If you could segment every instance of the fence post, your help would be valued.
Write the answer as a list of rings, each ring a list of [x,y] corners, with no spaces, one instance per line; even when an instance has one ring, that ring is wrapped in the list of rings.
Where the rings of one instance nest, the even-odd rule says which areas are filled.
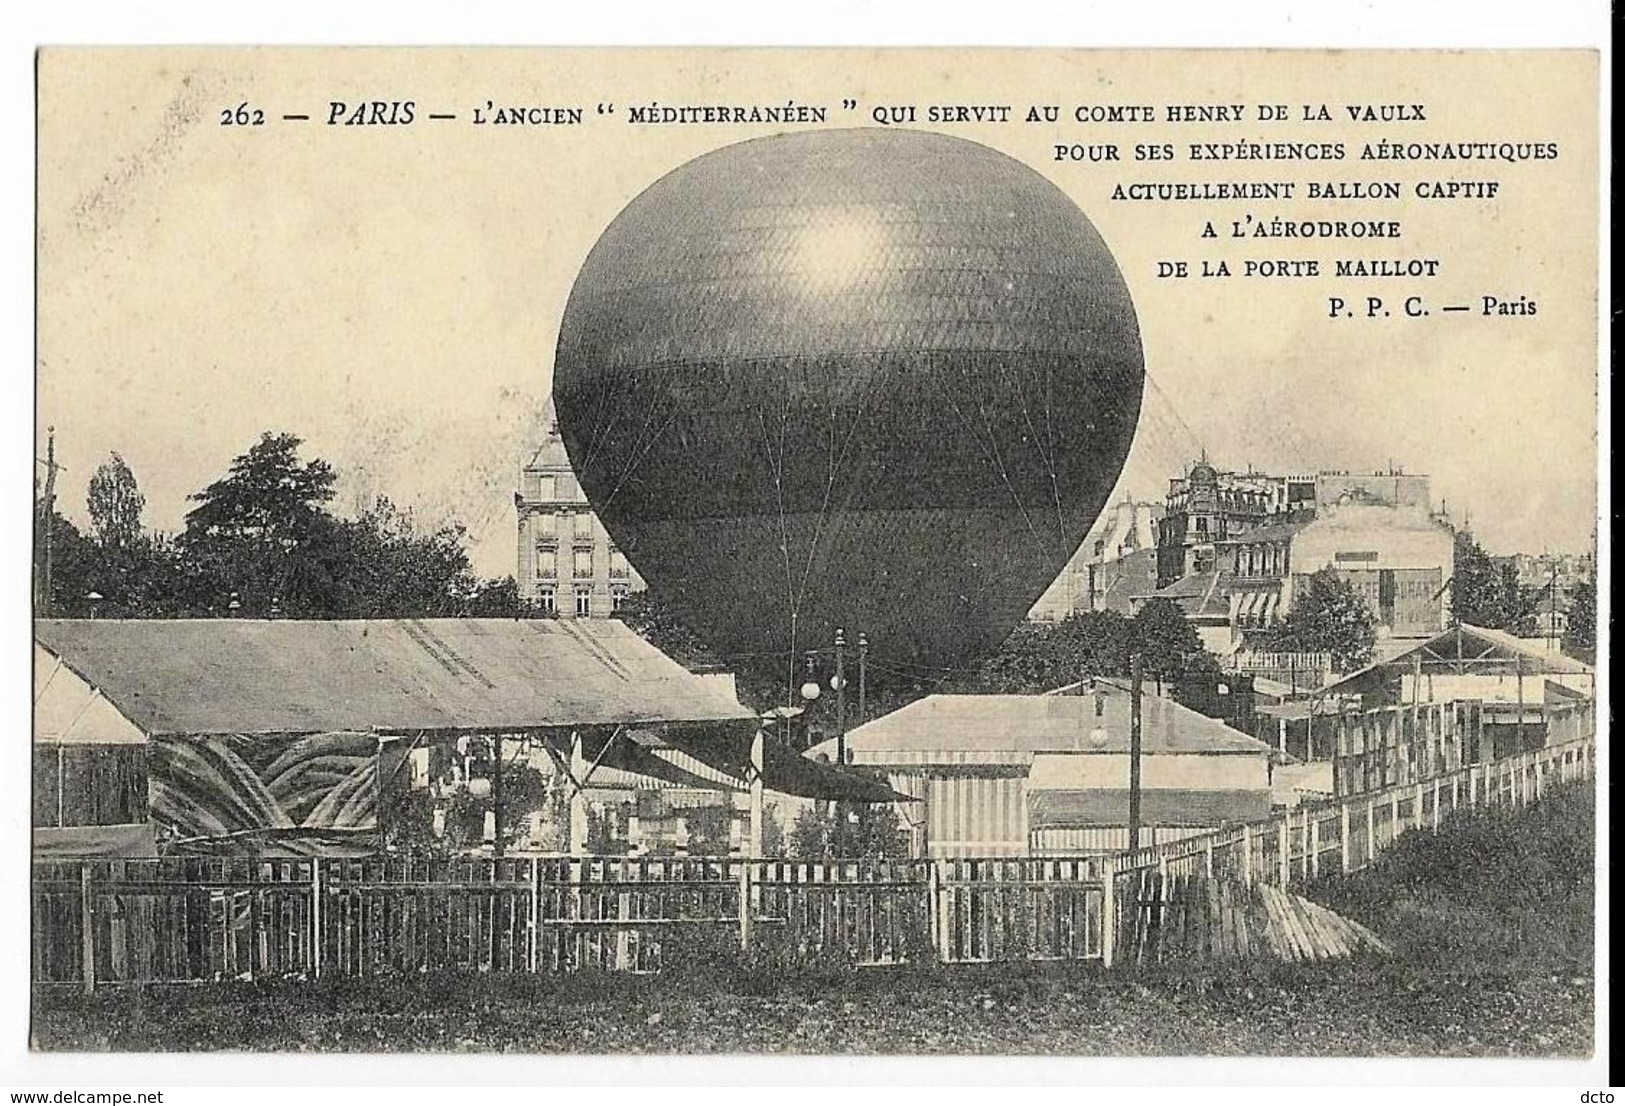
[[[928,926],[931,943],[939,963],[947,962],[943,946],[939,923],[941,887],[937,859],[927,859],[927,886]]]
[[[752,860],[748,857],[740,858],[739,887],[739,928],[741,949],[747,951],[751,948],[753,935],[753,913],[751,907]]]
[[[539,953],[540,921],[541,912],[540,908],[542,892],[540,858],[532,857],[532,872],[530,936],[527,961],[529,971],[534,975],[538,968]]]
[[[1290,810],[1283,817],[1279,827],[1279,884],[1282,890],[1286,890],[1290,883]]]
[[[1399,817],[1399,790],[1397,785],[1390,794],[1391,808],[1391,834],[1390,843],[1397,841],[1402,829]]]
[[[1441,789],[1440,781],[1436,776],[1433,781],[1433,814],[1432,825],[1434,830],[1437,831],[1440,825],[1441,817],[1440,807]]]
[[[1253,838],[1251,825],[1247,824],[1242,826],[1242,861],[1241,865],[1242,877],[1244,884],[1251,886],[1253,880],[1253,873],[1252,846]]]
[[[1204,873],[1207,878],[1212,878],[1214,874],[1213,853],[1213,847],[1211,835],[1204,844]]]
[[[1319,830],[1320,820],[1317,814],[1311,813],[1306,820],[1306,831],[1308,854],[1308,873],[1311,878],[1318,877],[1319,873]]]
[[[312,866],[310,892],[311,896],[311,939],[310,954],[311,974],[313,979],[320,977],[321,969],[322,938],[320,858],[313,857],[311,861]]]
[[[1340,808],[1340,836],[1341,870],[1344,875],[1351,871],[1350,829],[1350,819],[1348,803],[1345,801]]]
[[[86,862],[81,865],[80,879],[81,917],[81,949],[83,993],[88,996],[95,992],[95,955],[94,904],[90,863]]]
[[[1477,808],[1478,804],[1478,769],[1476,765],[1469,765],[1468,772],[1468,806]]]
[[[1366,817],[1367,839],[1365,854],[1365,866],[1369,867],[1374,861],[1377,849],[1374,814],[1375,798],[1368,798]]]
[[[1115,866],[1111,857],[1105,857],[1101,865],[1102,879],[1101,944],[1103,965],[1107,969],[1112,967],[1114,959],[1116,932],[1115,879]]]

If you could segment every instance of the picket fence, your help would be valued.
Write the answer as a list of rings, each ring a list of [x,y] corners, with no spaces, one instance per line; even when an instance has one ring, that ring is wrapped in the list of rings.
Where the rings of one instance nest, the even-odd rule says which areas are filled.
[[[1097,959],[1109,967],[1157,921],[1171,880],[1195,876],[1286,888],[1324,873],[1362,869],[1407,829],[1436,828],[1447,814],[1466,807],[1531,802],[1554,784],[1590,777],[1594,770],[1594,737],[1589,733],[1561,745],[1283,813],[1273,818],[1114,856],[808,862],[735,858],[589,858],[264,860],[186,857],[37,862],[34,866],[32,976],[39,983],[83,986],[159,981],[392,976],[440,971],[537,973],[603,970],[650,972],[747,948],[791,961],[831,957],[861,965]]]

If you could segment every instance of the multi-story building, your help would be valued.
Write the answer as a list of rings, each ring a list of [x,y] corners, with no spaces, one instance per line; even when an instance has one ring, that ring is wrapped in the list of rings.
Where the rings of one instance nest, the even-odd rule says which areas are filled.
[[[1171,480],[1167,510],[1158,531],[1157,590],[1136,596],[1139,603],[1154,596],[1173,600],[1190,618],[1207,647],[1223,653],[1251,629],[1267,629],[1285,617],[1310,574],[1328,568],[1353,584],[1366,600],[1382,635],[1404,637],[1435,633],[1448,623],[1448,583],[1454,567],[1454,532],[1445,516],[1431,508],[1429,477],[1395,470],[1369,474],[1334,472],[1289,477],[1220,472],[1203,459],[1184,477]]]
[[[1057,621],[1080,611],[1111,610],[1129,614],[1128,596],[1146,590],[1146,584],[1154,585],[1156,554],[1156,527],[1162,513],[1161,505],[1127,498],[1105,509],[1067,565],[1028,614],[1034,621]]]
[[[1158,585],[1164,587],[1186,576],[1215,571],[1219,543],[1238,539],[1251,529],[1273,524],[1306,520],[1314,515],[1317,496],[1316,477],[1311,475],[1275,476],[1251,472],[1221,472],[1203,457],[1185,476],[1171,478],[1162,517],[1157,527]]]
[[[644,585],[594,513],[573,472],[555,420],[550,415],[544,441],[521,472],[520,489],[514,494],[517,517],[517,583],[520,597],[561,618],[609,617],[629,593],[642,590]]]

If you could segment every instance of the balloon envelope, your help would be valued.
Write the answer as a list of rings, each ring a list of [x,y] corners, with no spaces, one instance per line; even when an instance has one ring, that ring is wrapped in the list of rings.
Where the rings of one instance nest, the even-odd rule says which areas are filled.
[[[587,497],[636,569],[736,665],[786,672],[803,650],[828,646],[837,626],[867,633],[872,663],[925,674],[973,663],[1003,639],[1057,575],[1093,523],[1121,469],[1136,426],[1144,380],[1138,325],[1126,286],[1109,251],[1077,205],[1033,169],[975,142],[915,131],[859,130],[787,134],[728,146],[680,166],[636,197],[603,233],[580,270],[561,325],[553,387],[561,434]]]

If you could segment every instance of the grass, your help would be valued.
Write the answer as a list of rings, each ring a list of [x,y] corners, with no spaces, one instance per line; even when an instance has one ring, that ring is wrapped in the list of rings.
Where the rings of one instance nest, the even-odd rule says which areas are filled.
[[[141,1050],[675,1052],[839,1052],[1426,1056],[1585,1055],[1591,1051],[1593,794],[1580,788],[1554,794],[1526,810],[1477,812],[1450,819],[1438,835],[1410,834],[1366,873],[1317,883],[1308,893],[1376,929],[1395,949],[1394,957],[1301,965],[1256,963],[1200,973],[1177,966],[1109,974],[1092,964],[890,969],[800,968],[770,960],[745,966],[696,950],[684,969],[656,977],[574,975],[552,977],[446,976],[404,980],[162,986],[106,992],[87,999],[62,990],[36,995],[34,1042],[44,1049]]]

